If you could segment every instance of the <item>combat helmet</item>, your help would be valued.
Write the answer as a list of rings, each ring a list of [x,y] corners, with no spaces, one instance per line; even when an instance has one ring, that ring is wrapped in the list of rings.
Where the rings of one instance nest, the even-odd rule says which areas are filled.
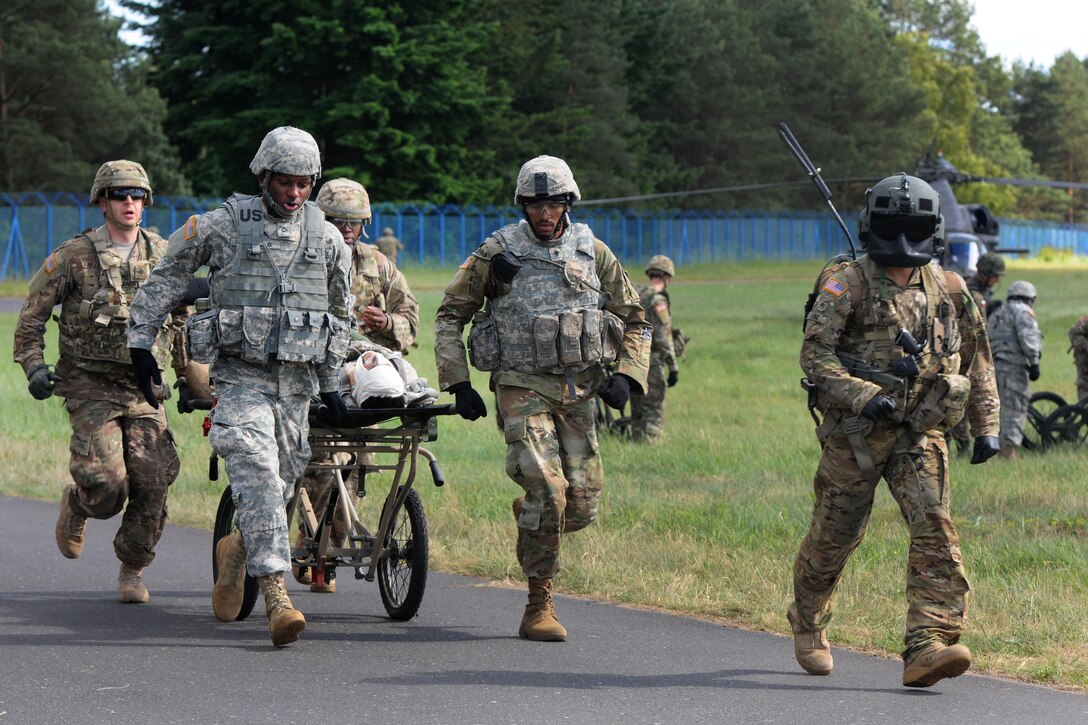
[[[250,164],[250,171],[259,177],[266,172],[271,172],[294,176],[309,176],[315,179],[320,177],[321,169],[320,150],[314,138],[306,131],[290,126],[284,126],[268,131]]]
[[[1012,301],[1016,299],[1022,300],[1030,304],[1035,301],[1037,294],[1035,286],[1029,282],[1021,280],[1017,280],[1009,286],[1007,294],[1007,300]]]
[[[857,225],[858,235],[863,247],[872,259],[880,265],[895,267],[921,267],[944,253],[944,227],[939,195],[929,184],[920,178],[900,172],[880,181],[866,191],[866,205],[859,215]]]
[[[515,205],[522,205],[535,200],[553,199],[562,200],[569,204],[580,199],[580,191],[569,167],[565,161],[554,156],[542,155],[526,162],[519,171],[514,200]]]
[[[89,195],[89,203],[95,204],[101,194],[110,188],[120,187],[139,188],[147,192],[144,207],[150,207],[153,203],[153,191],[146,172],[140,163],[122,159],[103,163],[96,174]]]
[[[649,260],[645,269],[645,273],[649,276],[654,272],[667,275],[671,277],[675,277],[675,268],[671,259],[664,255],[654,255]]]
[[[363,186],[357,182],[347,178],[337,178],[325,182],[318,194],[316,200],[317,205],[328,217],[358,221],[369,223],[371,219],[371,207],[368,194]]]
[[[979,259],[976,266],[977,274],[985,276],[1001,276],[1005,274],[1006,270],[1006,265],[1004,260],[997,252],[985,252]]]

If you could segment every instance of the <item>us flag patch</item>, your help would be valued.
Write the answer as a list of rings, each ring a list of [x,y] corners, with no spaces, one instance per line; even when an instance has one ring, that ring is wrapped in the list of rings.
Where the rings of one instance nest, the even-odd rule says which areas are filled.
[[[831,278],[822,288],[822,290],[830,293],[837,297],[838,297],[847,291],[848,287],[837,280]]]
[[[46,259],[44,263],[44,267],[45,271],[49,274],[53,273],[57,267],[58,263],[55,251]]]
[[[197,221],[198,217],[195,215],[189,217],[184,226],[183,239],[188,240],[194,238],[196,235]]]

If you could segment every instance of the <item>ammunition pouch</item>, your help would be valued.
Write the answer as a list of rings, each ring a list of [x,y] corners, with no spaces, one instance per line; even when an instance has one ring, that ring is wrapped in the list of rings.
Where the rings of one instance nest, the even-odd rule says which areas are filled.
[[[932,385],[907,419],[910,428],[916,433],[923,433],[943,424],[950,428],[954,427],[962,418],[966,409],[971,386],[970,380],[966,376],[951,374],[939,374]]]
[[[218,309],[211,309],[189,317],[185,326],[188,343],[188,350],[191,360],[207,365],[214,363],[218,355]]]
[[[484,372],[490,372],[499,369],[500,356],[497,324],[494,318],[489,317],[474,322],[468,337],[469,359],[473,367]]]

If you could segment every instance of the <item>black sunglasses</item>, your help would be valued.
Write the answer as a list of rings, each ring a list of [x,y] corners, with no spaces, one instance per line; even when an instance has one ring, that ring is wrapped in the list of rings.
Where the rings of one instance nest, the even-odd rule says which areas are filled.
[[[131,187],[118,187],[107,189],[107,195],[108,199],[116,201],[124,201],[128,196],[135,200],[144,199],[147,195],[146,189]]]

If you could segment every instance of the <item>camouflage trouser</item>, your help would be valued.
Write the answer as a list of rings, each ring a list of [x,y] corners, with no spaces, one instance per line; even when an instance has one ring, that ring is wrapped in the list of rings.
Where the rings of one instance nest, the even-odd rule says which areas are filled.
[[[167,515],[167,491],[179,473],[180,463],[171,433],[168,429],[164,408],[155,409],[142,400],[127,406],[112,402],[69,398],[65,402],[72,426],[70,449],[70,472],[76,485],[69,502],[73,512],[89,518],[107,519],[124,510],[122,521],[114,540],[114,549],[119,560],[132,566],[143,567],[153,562],[155,546],[160,539]]]
[[[1088,351],[1080,350],[1074,350],[1074,360],[1076,371],[1076,384],[1078,401],[1088,398]]]
[[[577,402],[557,403],[527,389],[508,386],[498,386],[497,399],[504,418],[504,433],[507,446],[506,473],[525,490],[525,499],[518,522],[521,558],[520,563],[527,577],[549,579],[559,572],[560,536],[584,529],[596,519],[604,477],[595,426],[595,398],[591,397]]]
[[[301,480],[300,487],[305,489],[318,519],[322,517],[332,491],[335,486],[335,470],[328,468],[308,468]],[[334,546],[341,546],[350,527],[338,504],[333,521],[332,541]],[[351,454],[344,452],[323,452],[314,455],[310,463],[327,463],[334,462],[340,466],[349,466],[352,460]],[[354,470],[348,475],[343,475],[345,488],[349,496],[349,505],[355,504],[358,487],[358,479]],[[362,454],[360,463],[368,463],[373,458],[373,454]],[[298,515],[298,527],[302,531],[302,517]]]
[[[245,544],[248,574],[258,577],[286,571],[290,568],[290,548],[285,507],[293,495],[295,482],[300,478],[310,457],[308,412],[310,399],[308,394],[276,396],[268,395],[239,384],[217,382],[215,407],[212,412],[210,443],[215,453],[224,459],[237,512],[237,523]]]
[[[958,537],[950,517],[947,449],[944,437],[934,431],[925,437],[924,447],[913,446],[907,452],[896,452],[898,430],[879,425],[867,440],[878,471],[885,461],[884,476],[910,530],[906,591],[908,607],[904,639],[904,658],[933,642],[956,643],[965,625],[969,587],[962,562]],[[876,485],[862,476],[851,447],[839,428],[828,437],[814,481],[815,503],[809,532],[802,543],[794,567],[794,603],[790,611],[803,629],[825,630],[831,618],[837,584],[847,560],[862,539],[871,512]]]
[[[666,367],[660,364],[651,364],[648,373],[648,383],[645,395],[632,394],[630,398],[632,423],[632,439],[643,440],[654,442],[664,433],[664,421],[666,388]]]
[[[1000,426],[999,441],[1002,446],[1008,445],[1021,446],[1027,419],[1031,393],[1028,372],[1025,366],[1016,364],[1012,365],[995,360],[995,366],[1000,402]]]

